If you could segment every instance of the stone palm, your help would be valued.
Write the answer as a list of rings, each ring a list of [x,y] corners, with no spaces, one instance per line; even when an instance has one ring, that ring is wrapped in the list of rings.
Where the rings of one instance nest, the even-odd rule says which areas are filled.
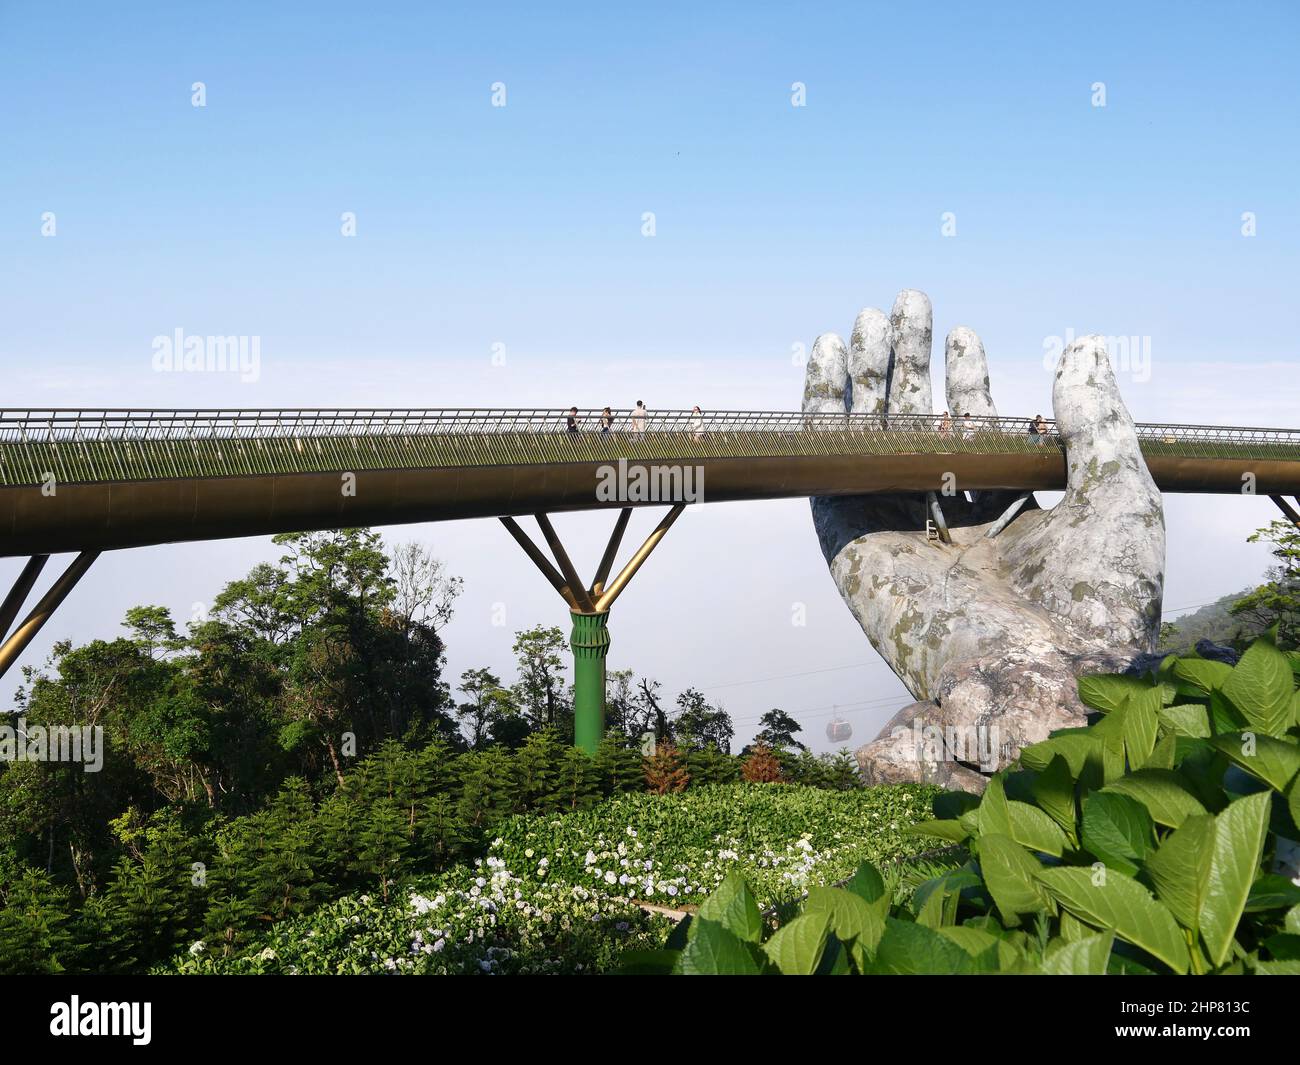
[[[1101,338],[1088,336],[1071,343],[1059,359],[1052,393],[1056,427],[1067,453],[1067,489],[1059,505],[1042,511],[1030,499],[996,537],[985,535],[1017,495],[1004,492],[961,493],[938,498],[953,540],[949,546],[926,537],[927,500],[923,494],[812,499],[815,526],[833,578],[870,641],[918,701],[902,710],[876,740],[857,751],[869,780],[923,779],[979,787],[983,780],[970,764],[970,750],[946,750],[939,759],[917,758],[915,725],[940,727],[943,736],[993,736],[995,756],[986,771],[1057,728],[1083,723],[1074,678],[1088,669],[1121,668],[1138,653],[1151,650],[1159,627],[1165,544],[1161,497],[1147,470]],[[809,413],[931,414],[932,307],[923,292],[904,290],[888,316],[874,308],[859,313],[848,346],[834,333],[818,337],[808,364],[803,407]],[[961,415],[996,416],[983,346],[974,332],[962,326],[951,331],[945,345],[947,407],[959,426]]]

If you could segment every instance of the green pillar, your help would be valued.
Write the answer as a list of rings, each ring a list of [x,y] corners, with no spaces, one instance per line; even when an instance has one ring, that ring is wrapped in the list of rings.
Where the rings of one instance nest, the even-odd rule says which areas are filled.
[[[608,652],[610,637],[607,630],[608,612],[593,614],[571,613],[573,624],[571,642],[575,663],[575,745],[590,754],[594,754],[604,734],[606,686],[605,660]]]

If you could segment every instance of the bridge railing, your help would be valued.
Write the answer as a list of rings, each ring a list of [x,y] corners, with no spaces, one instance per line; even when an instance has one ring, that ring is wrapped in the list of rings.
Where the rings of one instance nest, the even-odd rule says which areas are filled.
[[[989,418],[883,414],[750,411],[692,411],[578,410],[572,432],[569,411],[549,409],[460,408],[456,409],[172,410],[0,410],[0,484],[42,484],[52,476],[59,481],[143,479],[432,466],[469,466],[615,460],[679,460],[731,457],[1027,452],[1062,446],[1054,422],[1045,419],[1040,432],[1027,417]],[[1147,453],[1196,457],[1300,458],[1300,430],[1167,424],[1138,424],[1140,444]]]

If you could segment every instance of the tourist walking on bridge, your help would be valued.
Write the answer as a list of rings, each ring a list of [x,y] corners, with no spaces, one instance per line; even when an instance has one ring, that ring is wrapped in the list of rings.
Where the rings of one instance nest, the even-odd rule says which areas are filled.
[[[600,432],[607,435],[612,431],[613,419],[611,408],[607,406],[603,408],[599,421],[600,423]]]
[[[567,432],[571,433],[575,433],[579,432],[580,423],[578,417],[578,407],[572,406],[567,417]]]
[[[643,436],[646,430],[647,418],[648,412],[642,400],[638,400],[630,420],[633,433],[639,437]]]
[[[704,428],[704,423],[700,406],[696,405],[693,409],[690,423],[693,437],[696,441],[702,439]]]

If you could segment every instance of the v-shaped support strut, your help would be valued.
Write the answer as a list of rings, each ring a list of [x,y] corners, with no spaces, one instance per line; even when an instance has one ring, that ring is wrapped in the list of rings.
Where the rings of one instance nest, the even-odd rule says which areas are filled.
[[[535,516],[540,530],[554,557],[554,563],[512,517],[500,517],[502,524],[569,606],[573,621],[571,644],[575,659],[575,745],[593,754],[604,733],[605,703],[605,662],[610,640],[607,627],[609,609],[685,508],[685,504],[674,505],[611,582],[609,577],[633,508],[625,507],[620,512],[590,586],[584,585],[547,514],[539,512]]]
[[[49,557],[45,555],[34,555],[24,567],[0,608],[0,636],[9,633],[0,646],[0,678],[4,675],[26,648],[100,554],[96,549],[80,553],[11,634],[9,629]]]

